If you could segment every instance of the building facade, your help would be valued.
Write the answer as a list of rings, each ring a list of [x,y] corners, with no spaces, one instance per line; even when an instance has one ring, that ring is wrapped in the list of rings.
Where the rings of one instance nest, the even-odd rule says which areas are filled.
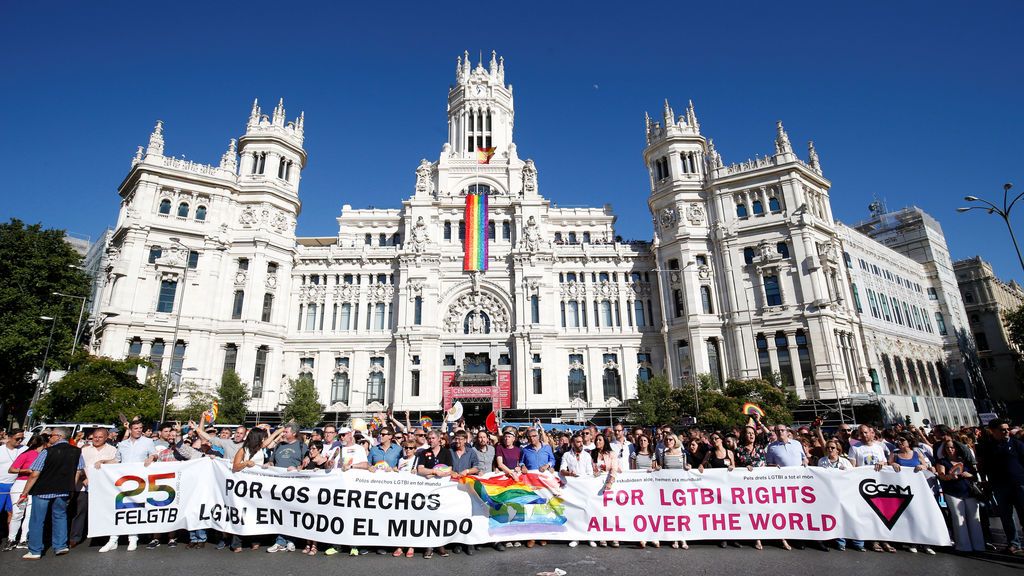
[[[966,311],[969,330],[977,347],[978,362],[997,413],[1010,415],[1016,420],[1024,416],[1024,386],[1021,379],[1022,375],[1021,351],[1011,343],[1003,316],[1007,312],[1018,309],[1024,302],[1024,290],[1015,282],[1003,282],[995,275],[991,265],[978,256],[954,262],[954,269]]]
[[[514,102],[502,61],[493,54],[488,65],[460,58],[448,97],[448,137],[437,158],[417,165],[407,199],[394,209],[341,209],[336,237],[296,237],[301,172],[306,163],[303,114],[289,122],[281,101],[268,117],[255,102],[244,135],[230,143],[218,165],[197,164],[164,155],[163,125],[158,122],[146,148],[140,147],[120,188],[121,209],[109,242],[93,347],[102,355],[149,357],[155,371],[212,389],[226,370],[235,370],[251,388],[253,412],[276,412],[294,378],[310,378],[318,390],[330,420],[392,407],[397,411],[440,412],[460,400],[471,418],[482,418],[494,408],[525,414],[621,414],[639,379],[666,372],[676,386],[692,385],[702,373],[717,381],[765,376],[809,400],[836,401],[880,392],[876,385],[895,386],[871,354],[866,334],[873,329],[853,301],[851,269],[844,264],[844,241],[904,261],[890,249],[834,222],[823,172],[812,143],[805,162],[796,156],[781,122],[776,128],[774,154],[727,166],[701,131],[693,104],[678,118],[666,101],[662,122],[648,120],[644,160],[651,173],[648,203],[655,228],[651,241],[626,241],[617,235],[611,207],[559,208],[541,191],[537,164],[520,156],[514,140]],[[474,193],[488,195],[488,270],[463,271],[465,195]],[[942,382],[938,335],[897,332],[891,338],[907,337],[932,351],[911,354],[921,393],[939,404],[950,402],[915,363],[930,358]],[[479,149],[496,150],[488,165],[477,163]]]

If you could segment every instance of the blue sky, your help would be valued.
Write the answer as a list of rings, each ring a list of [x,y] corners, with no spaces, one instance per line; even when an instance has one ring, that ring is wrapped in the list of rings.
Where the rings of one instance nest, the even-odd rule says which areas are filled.
[[[692,98],[704,133],[713,138],[726,163],[773,151],[774,121],[782,119],[800,155],[813,138],[832,187],[833,213],[846,223],[862,219],[874,194],[896,208],[915,203],[940,219],[955,259],[981,253],[1003,278],[1024,279],[1001,219],[981,213],[955,214],[967,193],[1001,201],[1003,183],[1017,180],[1022,191],[1024,63],[1020,37],[1024,3],[1013,1],[973,2],[749,3],[734,2],[649,4],[644,2],[390,3],[382,10],[324,2],[83,3],[2,1],[0,52],[5,56],[0,79],[4,200],[0,214],[94,236],[116,221],[117,189],[137,145],[144,144],[156,118],[165,120],[166,153],[215,164],[231,139],[242,132],[254,96],[268,109],[282,96],[291,118],[304,109],[309,164],[302,177],[300,235],[334,235],[341,205],[394,207],[411,194],[419,158],[436,159],[446,136],[445,102],[458,53],[497,50],[506,60],[506,80],[515,86],[518,154],[536,160],[541,193],[562,205],[615,205],[618,232],[628,238],[649,238],[648,182],[641,158],[644,111],[658,117],[666,96],[679,114]],[[1024,206],[1015,227],[1024,241]]]

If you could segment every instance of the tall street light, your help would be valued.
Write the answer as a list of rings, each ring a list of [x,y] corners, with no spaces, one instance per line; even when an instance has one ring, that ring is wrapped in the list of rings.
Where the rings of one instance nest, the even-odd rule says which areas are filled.
[[[990,214],[996,213],[1004,220],[1018,257],[1019,262],[1024,272],[1024,261],[1010,222],[1010,212],[1015,203],[1024,195],[1023,191],[1011,200],[1009,200],[1008,194],[1013,185],[1012,183],[1007,183],[1003,185],[1004,191],[1004,196],[1001,208],[987,200],[973,196],[967,196],[963,199],[968,202],[980,202],[986,206],[979,206],[963,207],[957,208],[957,212],[963,213],[973,210],[983,210]]]
[[[77,296],[54,291],[52,295],[64,298],[70,298],[81,299],[82,303],[80,309],[80,313],[78,319],[71,349],[72,357],[77,347],[80,335],[81,324],[84,314],[84,310],[86,306],[88,298],[84,296]]]
[[[174,329],[172,339],[171,364],[168,369],[167,377],[164,383],[164,390],[161,413],[160,422],[165,420],[168,398],[168,393],[171,386],[171,372],[174,362],[181,316],[184,302],[184,295],[187,284],[188,263],[191,252],[191,249],[184,245],[179,238],[173,237],[169,241],[185,250],[185,254],[182,266],[183,270],[179,302],[177,304],[177,311]],[[183,349],[182,362],[183,362],[184,351]]]
[[[56,323],[56,321],[53,317],[45,316],[39,316],[40,320],[51,322],[51,328],[47,345],[45,351],[40,373],[37,382],[26,418],[26,427],[30,428],[33,421],[34,407],[40,395],[41,389],[45,387],[48,381],[49,372],[46,368],[46,365]]]

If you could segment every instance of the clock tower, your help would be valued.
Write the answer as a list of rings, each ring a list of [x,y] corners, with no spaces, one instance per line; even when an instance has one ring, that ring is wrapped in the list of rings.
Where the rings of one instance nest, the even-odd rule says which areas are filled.
[[[448,143],[453,156],[457,158],[475,158],[477,149],[494,147],[497,157],[511,156],[512,136],[514,117],[512,86],[504,84],[504,62],[492,51],[489,66],[485,69],[482,60],[473,68],[468,52],[457,59],[456,82],[450,89],[448,99],[448,118],[449,136]]]

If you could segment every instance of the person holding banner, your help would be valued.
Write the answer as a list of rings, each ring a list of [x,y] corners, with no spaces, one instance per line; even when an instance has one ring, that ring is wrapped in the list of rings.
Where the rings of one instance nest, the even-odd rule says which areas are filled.
[[[273,449],[271,455],[272,463],[274,467],[284,468],[289,471],[299,470],[308,451],[307,447],[298,436],[300,432],[299,426],[293,422],[289,422],[282,427],[283,431],[280,436],[280,440]],[[284,536],[279,534],[276,539],[275,544],[267,549],[267,553],[276,553],[282,551],[292,552],[296,549],[295,544]]]
[[[572,436],[570,443],[570,449],[566,452],[563,455],[560,467],[560,472],[563,477],[563,484],[566,477],[583,478],[593,478],[595,468],[590,451],[584,450],[584,443],[582,434],[577,433]],[[568,547],[573,548],[578,547],[579,541],[574,540],[569,542]],[[590,541],[590,547],[596,547],[597,543],[594,541]]]
[[[773,427],[777,440],[768,445],[766,452],[766,466],[786,467],[807,466],[809,461],[801,443],[793,439],[790,428],[782,424],[778,424]],[[792,546],[785,539],[781,539],[780,543],[784,550],[792,550]]]
[[[595,447],[592,453],[592,457],[594,461],[594,471],[596,477],[605,477],[604,490],[608,491],[612,489],[617,475],[622,473],[622,469],[615,452],[612,448],[610,443],[605,435],[598,435],[595,439]],[[619,542],[615,540],[610,542],[611,547],[615,548],[619,547]],[[610,544],[606,541],[600,541],[599,546],[606,546]]]
[[[149,457],[157,451],[156,445],[152,439],[143,435],[144,427],[140,420],[136,419],[127,424],[126,438],[117,444],[117,458],[119,463],[144,463]],[[127,552],[131,552],[137,549],[139,535],[128,536]],[[116,549],[117,542],[114,538],[113,545],[109,550],[106,545],[98,551],[107,552]]]
[[[10,489],[10,502],[17,502],[23,492],[31,473],[31,465],[39,454],[49,443],[49,435],[43,434],[35,434],[30,440],[26,449],[21,451],[9,466],[7,472],[15,475],[15,480]],[[28,533],[31,517],[31,497],[25,506],[12,506],[13,509],[8,526],[8,542],[2,549],[7,552],[16,548],[27,548]],[[17,430],[9,437],[8,442],[15,441],[20,444],[24,439],[24,431]],[[17,537],[20,529],[21,533],[20,543]]]
[[[451,451],[441,447],[440,440],[440,432],[431,429],[427,434],[428,447],[421,450],[417,453],[417,474],[426,477],[450,477],[452,473],[452,458]],[[433,557],[433,548],[426,548],[423,555],[426,560]],[[449,553],[445,547],[438,547],[438,554],[443,557],[448,557]]]

